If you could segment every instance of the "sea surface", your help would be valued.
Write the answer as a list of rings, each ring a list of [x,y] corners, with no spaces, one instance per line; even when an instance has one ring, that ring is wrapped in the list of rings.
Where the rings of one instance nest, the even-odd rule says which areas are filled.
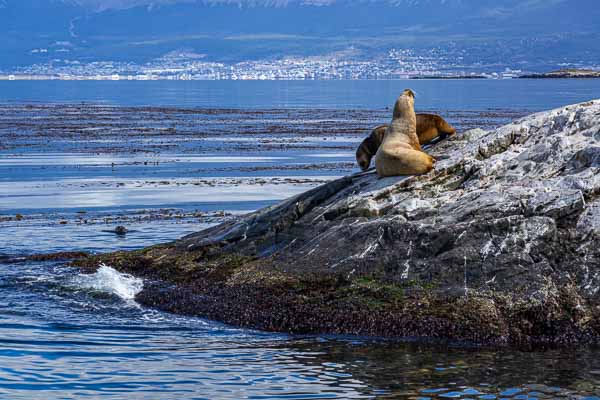
[[[406,87],[417,91],[416,110],[440,113],[461,132],[476,127],[490,129],[530,113],[600,97],[600,80],[420,80],[416,81],[172,82],[46,82],[0,81],[0,399],[264,399],[461,398],[482,399],[575,398],[600,399],[600,350],[588,349],[519,351],[460,347],[452,344],[422,345],[412,341],[396,342],[375,338],[278,334],[239,329],[212,321],[169,314],[139,306],[134,298],[146,282],[102,265],[94,275],[86,275],[62,262],[27,261],[27,256],[62,251],[104,252],[134,249],[171,240],[264,207],[338,177],[357,171],[353,152],[370,129],[389,120],[395,97]],[[119,224],[130,231],[124,236],[113,233]]]

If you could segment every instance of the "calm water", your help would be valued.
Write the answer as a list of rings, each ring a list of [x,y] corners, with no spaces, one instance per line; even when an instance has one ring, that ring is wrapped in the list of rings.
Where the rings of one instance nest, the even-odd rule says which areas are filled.
[[[59,262],[25,262],[21,257],[33,253],[76,250],[99,252],[136,248],[170,240],[269,204],[355,170],[353,156],[355,147],[372,126],[386,121],[395,96],[407,86],[418,90],[417,108],[441,113],[461,131],[474,127],[490,128],[530,112],[600,97],[600,80],[592,81],[409,81],[349,82],[0,82],[0,399],[109,398],[154,399],[481,398],[599,398],[600,394],[600,352],[595,350],[521,352],[391,343],[374,339],[343,337],[302,337],[242,330],[205,320],[172,315],[140,307],[133,299],[145,282],[103,266],[95,275],[83,275]],[[131,232],[122,238],[110,232],[116,225],[126,225]]]
[[[371,109],[391,107],[399,93],[408,86],[417,92],[417,107],[428,109],[482,110],[492,108],[540,110],[552,108],[600,97],[600,80],[590,80],[416,80],[372,81],[155,81],[151,82],[123,81],[85,82],[57,81],[39,82],[17,81],[0,81],[0,102],[98,102],[117,105],[207,107],[254,109],[259,108],[363,108]]]

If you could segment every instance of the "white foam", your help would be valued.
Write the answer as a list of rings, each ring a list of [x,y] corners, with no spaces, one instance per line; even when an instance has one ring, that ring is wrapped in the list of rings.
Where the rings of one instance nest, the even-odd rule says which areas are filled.
[[[128,274],[121,273],[109,266],[102,263],[96,273],[87,275],[83,274],[78,275],[75,279],[75,284],[79,287],[86,289],[92,289],[106,292],[114,294],[125,300],[132,300],[143,288],[143,280]]]

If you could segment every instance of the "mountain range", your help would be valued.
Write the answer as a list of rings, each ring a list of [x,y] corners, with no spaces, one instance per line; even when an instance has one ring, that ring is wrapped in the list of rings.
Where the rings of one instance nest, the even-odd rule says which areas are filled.
[[[600,3],[594,0],[252,0],[11,0],[0,0],[0,34],[3,38],[0,48],[0,69],[7,70],[29,65],[47,63],[57,59],[82,62],[107,61],[146,63],[173,52],[183,52],[206,61],[233,63],[244,61],[278,59],[285,57],[333,57],[360,60],[370,60],[385,56],[391,49],[404,49],[449,55],[468,66],[487,68],[504,66],[534,71],[565,65],[597,66],[600,61]]]

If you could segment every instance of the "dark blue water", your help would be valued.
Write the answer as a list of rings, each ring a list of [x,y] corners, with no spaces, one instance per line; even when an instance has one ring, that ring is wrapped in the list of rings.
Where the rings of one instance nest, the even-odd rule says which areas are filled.
[[[395,343],[365,338],[316,336],[302,337],[243,330],[206,320],[172,315],[141,307],[133,299],[145,282],[103,266],[95,275],[84,275],[60,262],[25,262],[26,254],[78,250],[101,252],[137,248],[171,240],[276,201],[355,170],[352,151],[371,126],[387,121],[390,106],[398,92],[408,86],[418,90],[417,108],[442,112],[461,132],[477,125],[488,129],[524,114],[600,96],[600,81],[518,81],[206,82],[0,82],[0,399],[74,399],[85,398],[174,399],[483,398],[597,398],[600,394],[600,351],[589,349],[528,352]],[[126,225],[131,232],[122,238],[110,232],[117,225]],[[148,109],[148,105],[180,107],[175,109]]]
[[[564,80],[538,80],[517,79],[513,80],[403,80],[377,81],[142,81],[45,81],[41,82],[23,81],[0,81],[0,102],[99,102],[107,104],[146,106],[150,105],[196,107],[216,107],[249,109],[262,108],[362,108],[372,109],[391,107],[399,93],[406,88],[413,88],[417,93],[416,107],[427,109],[481,110],[495,108],[539,110],[548,109],[600,97],[600,79]]]

